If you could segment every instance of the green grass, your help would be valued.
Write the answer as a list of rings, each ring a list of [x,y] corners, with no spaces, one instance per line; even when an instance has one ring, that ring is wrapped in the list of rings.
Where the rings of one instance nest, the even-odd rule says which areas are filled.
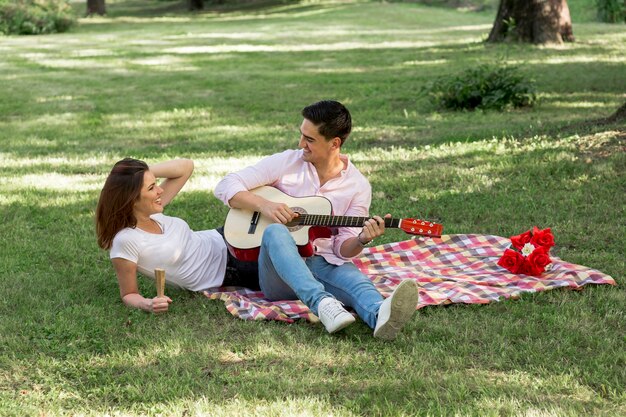
[[[626,32],[623,25],[581,23],[574,26],[577,43],[556,47],[482,44],[492,23],[492,13],[470,13],[405,4],[339,2],[287,4],[251,10],[165,15],[114,12],[136,8],[131,2],[109,4],[110,17],[84,19],[72,33],[50,36],[0,38],[0,270],[3,292],[0,308],[0,415],[232,415],[379,416],[448,415],[625,415],[626,409],[624,282],[626,138],[623,125],[597,126],[586,122],[610,115],[625,99]],[[581,292],[551,291],[485,306],[430,307],[419,311],[396,342],[380,343],[360,321],[339,335],[329,337],[319,325],[304,323],[246,322],[233,318],[220,303],[185,291],[168,290],[174,302],[168,315],[154,316],[126,309],[119,300],[116,279],[106,253],[97,248],[92,218],[99,191],[112,163],[129,155],[152,162],[174,157],[191,157],[197,162],[193,178],[167,212],[187,219],[194,230],[221,226],[227,209],[211,195],[213,187],[225,173],[286,147],[295,147],[302,106],[323,98],[341,99],[351,109],[356,128],[345,147],[355,164],[370,178],[375,196],[372,212],[438,218],[449,233],[517,234],[534,225],[553,228],[557,244],[554,254],[568,261],[593,267],[615,277],[619,287],[590,287]],[[535,80],[542,99],[534,109],[508,112],[437,112],[418,91],[428,80],[498,59],[520,64]],[[381,241],[398,241],[407,236],[391,230]],[[149,280],[140,280],[143,294],[155,294]],[[151,2],[148,7],[169,6],[170,2]]]

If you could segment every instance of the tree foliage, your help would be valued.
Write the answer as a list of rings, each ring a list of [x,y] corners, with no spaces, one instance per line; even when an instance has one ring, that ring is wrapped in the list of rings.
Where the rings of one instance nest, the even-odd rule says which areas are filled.
[[[482,65],[468,70],[456,76],[443,76],[428,85],[425,89],[426,94],[434,104],[444,109],[457,110],[490,109],[501,110],[512,107],[532,106],[536,100],[534,83],[521,74],[516,67],[499,64],[494,65]]]
[[[599,20],[610,23],[626,22],[626,1],[622,0],[596,0],[596,6]]]
[[[44,34],[61,32],[65,32],[76,22],[76,18],[71,9],[67,0],[0,0],[0,32],[7,35],[12,34],[26,35],[35,34]]]

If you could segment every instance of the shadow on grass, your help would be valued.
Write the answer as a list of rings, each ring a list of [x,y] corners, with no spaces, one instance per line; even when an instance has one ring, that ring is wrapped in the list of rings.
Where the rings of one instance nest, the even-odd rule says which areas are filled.
[[[48,70],[47,75],[61,91],[78,82],[88,86],[74,91],[77,97],[67,100],[34,96],[28,79],[14,81],[11,86],[16,101],[6,106],[8,116],[4,120],[4,131],[14,133],[3,143],[3,151],[15,158],[51,155],[78,156],[104,150],[109,153],[147,155],[169,152],[180,155],[199,154],[215,155],[272,153],[284,147],[296,146],[299,109],[305,104],[328,95],[346,76],[342,74],[321,76],[301,71],[293,63],[293,67],[270,74],[236,77],[228,70],[216,73],[211,80],[206,80],[201,69],[186,76],[187,89],[177,91],[176,84],[164,91],[152,87],[170,82],[176,72],[140,72],[123,76],[126,93],[137,97],[132,107],[127,107],[125,96],[109,88],[92,87],[97,80],[112,77],[106,69],[95,69],[86,72],[82,69]],[[361,132],[355,132],[348,145],[349,149],[365,149],[372,146],[418,146],[429,143],[473,141],[491,137],[538,135],[548,131],[558,134],[561,127],[586,120],[590,117],[576,109],[589,109],[599,115],[609,116],[613,109],[603,110],[614,97],[613,84],[597,83],[600,79],[614,75],[613,64],[579,64],[577,72],[570,75],[572,83],[579,72],[593,73],[586,79],[576,81],[574,90],[548,91],[536,109],[497,113],[438,112],[419,95],[419,88],[433,74],[447,67],[443,64],[433,65],[405,82],[403,91],[389,91],[389,79],[402,79],[403,68],[366,69],[350,77],[350,82],[342,82],[342,99],[347,98]],[[551,78],[565,73],[566,64],[530,65],[527,71]],[[296,94],[302,85],[321,91],[316,97],[303,97]],[[238,93],[253,90],[258,98],[244,106]],[[306,61],[308,54],[271,53],[286,61],[288,56],[296,57],[295,62]],[[270,65],[273,56],[259,56],[256,66]],[[350,54],[357,60],[368,53],[362,51]],[[619,123],[602,127],[619,129]],[[278,93],[275,85],[284,86]],[[588,133],[586,128],[575,133]],[[369,109],[367,113],[359,113],[361,109]],[[379,76],[384,70],[386,78]],[[14,112],[20,116],[10,116]]]

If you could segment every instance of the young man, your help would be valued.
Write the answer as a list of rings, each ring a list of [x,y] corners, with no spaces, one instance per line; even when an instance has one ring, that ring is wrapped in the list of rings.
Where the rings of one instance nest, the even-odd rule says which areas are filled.
[[[304,259],[299,254],[294,240],[284,225],[298,215],[284,203],[270,201],[249,191],[264,185],[272,186],[293,197],[322,196],[331,201],[334,215],[368,217],[371,200],[371,186],[367,180],[340,150],[351,131],[351,115],[341,103],[334,101],[320,101],[304,108],[298,150],[289,150],[266,157],[254,165],[226,176],[216,187],[215,195],[229,206],[258,212],[275,222],[266,229],[263,235],[258,262],[260,286],[266,296],[271,300],[300,299],[319,317],[329,333],[336,332],[354,322],[354,317],[343,308],[342,304],[351,307],[374,331],[374,336],[385,339],[394,339],[401,328],[412,317],[419,299],[415,281],[403,281],[388,299],[384,300],[371,281],[350,262],[350,258],[356,256],[375,238],[384,234],[384,220],[377,215],[366,221],[361,228],[338,228],[331,238],[319,238],[314,241],[315,255]]]

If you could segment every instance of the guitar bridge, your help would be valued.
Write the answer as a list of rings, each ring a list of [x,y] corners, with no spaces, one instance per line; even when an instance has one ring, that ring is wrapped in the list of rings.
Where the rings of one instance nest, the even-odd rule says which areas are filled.
[[[248,234],[255,234],[258,223],[260,217],[260,213],[255,211],[252,216],[250,224],[248,231]]]

